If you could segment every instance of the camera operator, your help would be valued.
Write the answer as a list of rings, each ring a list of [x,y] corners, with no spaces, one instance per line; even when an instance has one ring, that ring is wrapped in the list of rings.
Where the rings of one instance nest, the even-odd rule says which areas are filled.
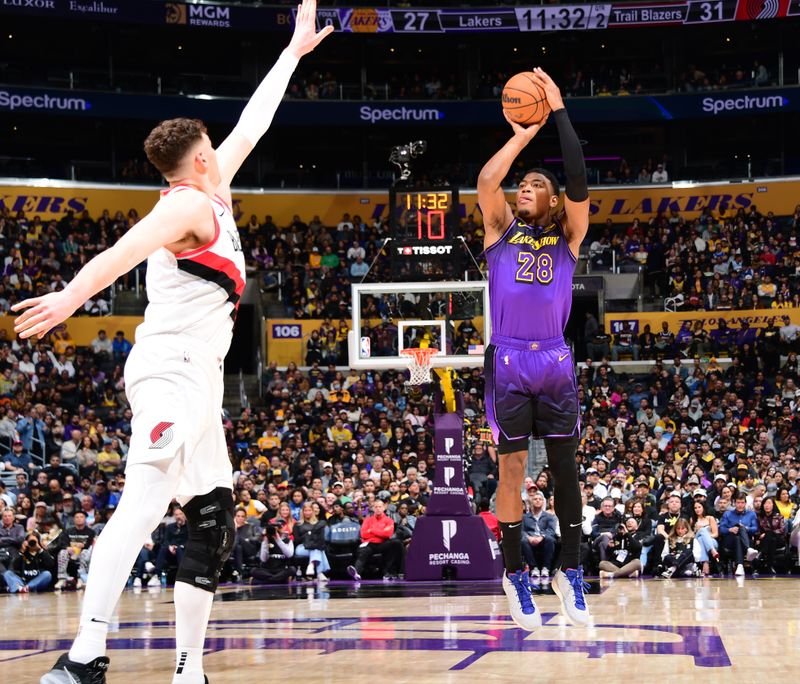
[[[613,538],[608,542],[607,549],[608,559],[599,562],[599,573],[601,578],[638,577],[642,570],[642,564],[640,560],[642,544],[636,535],[638,524],[636,519],[631,517],[618,526]]]
[[[55,559],[48,552],[42,548],[39,533],[32,531],[27,534],[20,550],[20,554],[12,561],[11,569],[3,574],[10,593],[23,593],[45,591],[50,588],[56,567]]]
[[[290,561],[294,554],[294,544],[286,530],[284,519],[276,518],[267,524],[263,531],[260,553],[261,566],[251,569],[252,583],[265,584],[282,584],[287,582],[292,575]]]

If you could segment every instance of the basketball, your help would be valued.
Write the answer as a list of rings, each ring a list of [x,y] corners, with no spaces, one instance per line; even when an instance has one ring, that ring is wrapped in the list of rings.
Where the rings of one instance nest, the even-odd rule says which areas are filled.
[[[544,119],[550,111],[544,90],[534,81],[532,72],[521,72],[511,77],[503,87],[502,96],[502,107],[516,123],[526,126],[538,123]]]

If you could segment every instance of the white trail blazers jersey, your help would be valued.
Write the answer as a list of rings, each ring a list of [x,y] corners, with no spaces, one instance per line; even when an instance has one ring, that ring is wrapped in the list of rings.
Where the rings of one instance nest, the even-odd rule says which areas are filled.
[[[237,228],[230,209],[219,197],[209,198],[209,210],[214,212],[215,234],[212,240],[198,248],[177,255],[162,247],[149,256],[147,264],[146,287],[149,302],[145,310],[144,321],[136,330],[137,341],[149,336],[166,334],[187,336],[199,340],[207,346],[222,360],[230,347],[234,322],[245,284],[245,261]],[[162,192],[162,197],[174,192],[188,191],[200,192],[189,186],[179,185]]]

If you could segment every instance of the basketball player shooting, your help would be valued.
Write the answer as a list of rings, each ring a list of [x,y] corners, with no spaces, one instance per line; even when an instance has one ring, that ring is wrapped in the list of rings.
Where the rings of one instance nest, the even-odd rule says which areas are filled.
[[[333,29],[316,30],[316,1],[302,0],[291,41],[245,107],[232,133],[215,151],[201,121],[180,118],[161,122],[144,142],[147,156],[170,184],[152,211],[110,248],[92,259],[64,290],[18,303],[13,310],[26,310],[15,320],[15,332],[24,338],[41,337],[72,314],[85,301],[147,258],[147,291],[149,302],[125,369],[126,391],[133,410],[133,429],[127,461],[125,494],[94,549],[77,637],[72,646],[41,679],[41,684],[104,684],[109,661],[105,654],[108,625],[137,555],[175,497],[182,504],[190,535],[177,574],[174,593],[176,617],[176,665],[173,684],[202,684],[208,681],[203,672],[202,655],[207,625],[220,573],[234,543],[232,476],[221,420],[223,389],[222,362],[230,346],[236,310],[244,288],[245,264],[232,211],[230,184],[239,167],[269,127],[300,57],[312,51]]]
[[[558,130],[566,179],[564,213],[555,217],[560,195],[559,182],[551,171],[538,168],[527,171],[516,192],[516,217],[500,187],[512,164],[543,127],[548,118],[524,128],[505,115],[515,134],[485,165],[478,178],[478,196],[485,227],[485,254],[488,265],[493,338],[485,356],[487,418],[499,449],[500,473],[497,494],[497,513],[502,531],[505,568],[503,583],[514,621],[525,630],[534,630],[543,623],[532,596],[529,576],[521,558],[521,490],[527,462],[529,437],[543,438],[554,483],[555,508],[562,534],[561,569],[554,575],[553,586],[568,619],[574,624],[586,624],[589,617],[583,591],[583,573],[579,563],[582,510],[575,456],[579,432],[578,397],[573,358],[562,336],[571,310],[572,278],[581,243],[588,231],[589,203],[585,165],[581,148],[556,84],[543,70],[536,68],[532,78],[544,92]]]

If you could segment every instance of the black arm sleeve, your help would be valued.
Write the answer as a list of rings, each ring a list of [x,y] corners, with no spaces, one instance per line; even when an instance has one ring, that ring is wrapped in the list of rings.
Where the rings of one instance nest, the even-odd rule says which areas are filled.
[[[588,190],[585,163],[580,143],[576,133],[569,119],[566,108],[553,112],[557,126],[566,178],[565,194],[571,201],[578,202],[585,201],[589,197]]]

